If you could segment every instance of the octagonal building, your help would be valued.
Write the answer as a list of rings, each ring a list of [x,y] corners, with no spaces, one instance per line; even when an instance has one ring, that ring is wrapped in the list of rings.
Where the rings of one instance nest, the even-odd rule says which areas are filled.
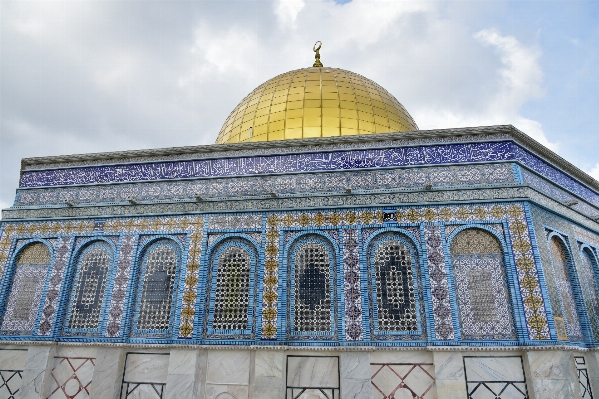
[[[420,131],[410,114],[392,94],[364,76],[341,69],[316,66],[284,73],[259,86],[240,102],[225,121],[214,145],[22,159],[20,182],[13,206],[3,210],[0,225],[0,398],[207,399],[591,398],[599,393],[597,345],[599,341],[599,182],[510,125]]]

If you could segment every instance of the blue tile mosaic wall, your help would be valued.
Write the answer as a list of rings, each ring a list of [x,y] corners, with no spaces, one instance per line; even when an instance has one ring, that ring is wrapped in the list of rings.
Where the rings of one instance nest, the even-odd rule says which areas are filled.
[[[315,345],[478,345],[482,342],[494,345],[536,344],[558,342],[548,298],[548,293],[535,240],[531,234],[531,215],[523,203],[489,203],[476,204],[354,208],[333,210],[302,210],[235,214],[156,216],[86,220],[2,222],[0,240],[1,295],[10,295],[16,251],[31,239],[53,241],[52,258],[39,302],[40,306],[31,333],[8,332],[0,339],[57,339],[66,320],[66,309],[70,292],[62,281],[76,270],[76,249],[103,237],[110,237],[105,242],[116,247],[106,289],[107,298],[100,330],[92,336],[61,336],[62,340],[96,341],[101,340],[144,342],[182,342],[245,343]],[[455,287],[470,284],[468,276],[460,280],[460,270],[452,265],[450,249],[452,236],[471,226],[485,229],[502,241],[504,276],[491,276],[493,295],[512,299],[513,307],[505,312],[511,313],[513,329],[507,334],[469,334],[460,315]],[[255,293],[255,323],[252,328],[255,333],[251,338],[233,335],[224,342],[216,335],[205,336],[208,327],[205,323],[210,314],[208,280],[211,252],[207,250],[222,240],[238,237],[254,242],[257,250],[255,281],[251,283]],[[173,290],[169,332],[165,336],[133,334],[137,304],[141,295],[135,287],[142,273],[144,249],[157,239],[172,239],[181,250]],[[293,313],[287,308],[296,300],[304,301],[309,309],[312,297],[295,296],[293,282],[299,285],[301,278],[294,278],[292,248],[305,236],[319,237],[330,246],[328,299],[331,311],[330,333],[295,331]],[[410,251],[412,272],[414,306],[401,308],[415,310],[418,331],[389,331],[377,327],[379,314],[390,311],[395,304],[377,296],[374,262],[369,266],[368,259],[374,259],[376,250],[370,245],[380,237],[400,236]],[[495,281],[506,281],[508,294],[497,291]],[[312,276],[305,281],[314,286],[323,279]],[[590,242],[595,236],[586,231],[585,242]],[[394,287],[398,292],[406,287],[403,281]],[[581,317],[581,329],[588,328],[588,323]],[[386,277],[394,281],[393,272]]]

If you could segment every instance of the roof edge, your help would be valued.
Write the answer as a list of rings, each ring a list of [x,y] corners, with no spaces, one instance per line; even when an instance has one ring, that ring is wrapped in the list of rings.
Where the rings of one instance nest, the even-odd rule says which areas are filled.
[[[218,152],[230,152],[233,158],[236,151],[245,151],[253,149],[271,149],[338,144],[358,143],[421,138],[428,138],[456,136],[474,136],[494,134],[508,134],[517,142],[518,142],[569,174],[599,191],[599,181],[512,125],[492,125],[486,126],[412,131],[349,136],[339,136],[303,139],[227,144],[215,144],[139,150],[80,154],[56,156],[23,158],[21,162],[21,174],[25,166],[72,162],[106,160],[128,158],[137,158],[153,156],[164,156]]]

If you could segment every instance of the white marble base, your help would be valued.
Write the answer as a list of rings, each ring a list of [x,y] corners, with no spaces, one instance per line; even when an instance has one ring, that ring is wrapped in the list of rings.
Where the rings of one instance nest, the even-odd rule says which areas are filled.
[[[95,368],[86,371],[86,382],[91,374],[90,399],[119,399],[122,380],[164,384],[164,399],[280,399],[286,396],[286,387],[320,387],[338,390],[342,399],[381,399],[393,391],[395,399],[412,398],[412,391],[425,399],[464,399],[467,395],[466,376],[469,380],[500,381],[521,381],[525,376],[527,390],[531,399],[549,399],[576,398],[580,393],[573,355],[585,357],[594,395],[599,395],[599,351],[580,352],[552,350],[539,350],[518,352],[506,350],[480,351],[448,350],[343,350],[235,349],[157,349],[153,351],[126,347],[44,345],[25,347],[17,345],[5,345],[0,348],[0,370],[23,369],[23,384],[16,399],[46,399],[53,387],[50,373],[57,361],[56,356],[95,358]],[[316,390],[304,392],[304,397],[314,399],[319,396]],[[61,370],[56,368],[56,375],[60,377]]]

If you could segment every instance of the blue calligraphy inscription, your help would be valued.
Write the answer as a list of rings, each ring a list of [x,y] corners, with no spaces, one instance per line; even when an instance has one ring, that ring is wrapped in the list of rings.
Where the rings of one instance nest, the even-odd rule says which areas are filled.
[[[392,167],[477,162],[487,162],[517,160],[548,179],[558,184],[599,207],[599,195],[574,179],[515,144],[508,141],[496,142],[456,144],[380,149],[373,149],[297,154],[165,162],[44,170],[23,171],[19,188],[78,185],[180,179],[270,174]]]
[[[459,144],[402,148],[360,150],[319,153],[234,158],[120,165],[33,171],[27,171],[22,174],[20,188],[54,186],[144,181],[208,177],[320,171],[418,165],[470,162],[499,161],[513,159],[514,151],[510,142],[483,143]]]

